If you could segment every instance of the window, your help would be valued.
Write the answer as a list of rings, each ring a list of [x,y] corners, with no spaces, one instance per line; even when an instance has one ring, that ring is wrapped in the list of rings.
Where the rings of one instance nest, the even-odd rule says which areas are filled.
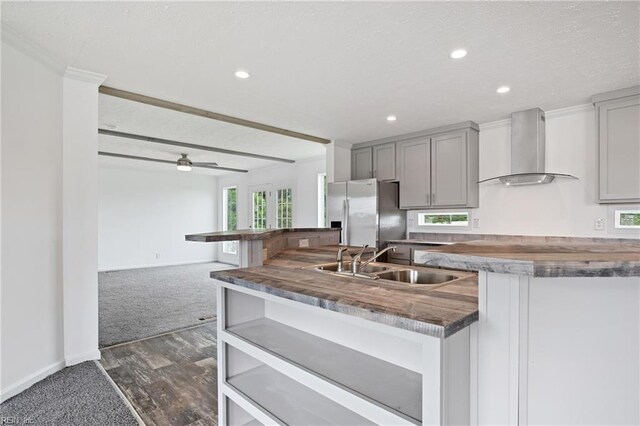
[[[225,187],[223,190],[223,231],[232,231],[237,229],[237,187]],[[222,251],[225,253],[235,255],[237,254],[237,241],[227,241],[223,243]]]
[[[418,213],[418,226],[435,226],[458,227],[469,227],[469,212],[431,212],[429,213]]]
[[[253,229],[259,230],[267,228],[267,191],[253,191],[252,196],[253,220],[252,219]]]
[[[278,189],[276,192],[276,202],[277,213],[276,215],[277,221],[276,228],[293,228],[292,219],[292,192],[291,187],[287,189]]]
[[[615,228],[622,229],[640,229],[640,210],[615,210]]]
[[[327,227],[327,178],[326,173],[320,173],[318,176],[318,227]]]

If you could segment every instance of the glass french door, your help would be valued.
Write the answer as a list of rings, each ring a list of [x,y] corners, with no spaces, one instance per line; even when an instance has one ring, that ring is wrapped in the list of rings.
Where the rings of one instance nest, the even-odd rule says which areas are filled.
[[[253,187],[250,191],[250,222],[252,229],[258,230],[276,228],[292,228],[294,225],[294,192],[291,185],[283,184],[272,184],[267,186]]]

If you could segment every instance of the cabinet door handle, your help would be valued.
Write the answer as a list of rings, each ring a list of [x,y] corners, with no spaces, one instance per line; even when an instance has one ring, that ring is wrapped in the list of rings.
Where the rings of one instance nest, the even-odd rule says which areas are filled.
[[[432,201],[435,205],[436,201],[436,195],[434,192],[432,195]]]
[[[426,194],[426,204],[429,205],[430,203],[430,194]]]

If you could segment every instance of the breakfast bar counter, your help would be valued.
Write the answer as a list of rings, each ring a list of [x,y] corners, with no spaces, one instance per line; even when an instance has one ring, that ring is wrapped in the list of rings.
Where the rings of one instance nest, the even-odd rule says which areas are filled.
[[[210,277],[223,281],[321,308],[436,337],[447,337],[477,320],[477,274],[457,271],[448,272],[456,278],[439,285],[427,285],[399,283],[383,279],[370,280],[344,275],[331,274],[307,268],[313,265],[329,263],[335,260],[338,246],[302,249],[288,249],[265,262],[265,266],[212,272]],[[408,268],[388,264],[389,270],[402,270]],[[410,267],[415,270],[434,271],[428,268]],[[436,269],[435,273],[444,273]]]

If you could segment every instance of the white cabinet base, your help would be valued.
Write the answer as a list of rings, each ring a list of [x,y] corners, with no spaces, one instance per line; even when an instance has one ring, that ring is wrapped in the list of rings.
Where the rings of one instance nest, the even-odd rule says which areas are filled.
[[[562,424],[640,424],[640,283],[638,277],[616,278],[537,278],[482,272],[479,276],[479,322],[472,327],[471,357],[472,361],[472,424],[488,425],[501,424],[519,425]]]
[[[218,306],[219,424],[229,424],[233,417],[249,421],[253,419],[264,424],[375,424],[394,425],[433,424],[469,424],[469,378],[470,372],[469,349],[469,329],[464,329],[446,339],[434,338],[347,315],[330,311],[227,283],[219,283]]]

